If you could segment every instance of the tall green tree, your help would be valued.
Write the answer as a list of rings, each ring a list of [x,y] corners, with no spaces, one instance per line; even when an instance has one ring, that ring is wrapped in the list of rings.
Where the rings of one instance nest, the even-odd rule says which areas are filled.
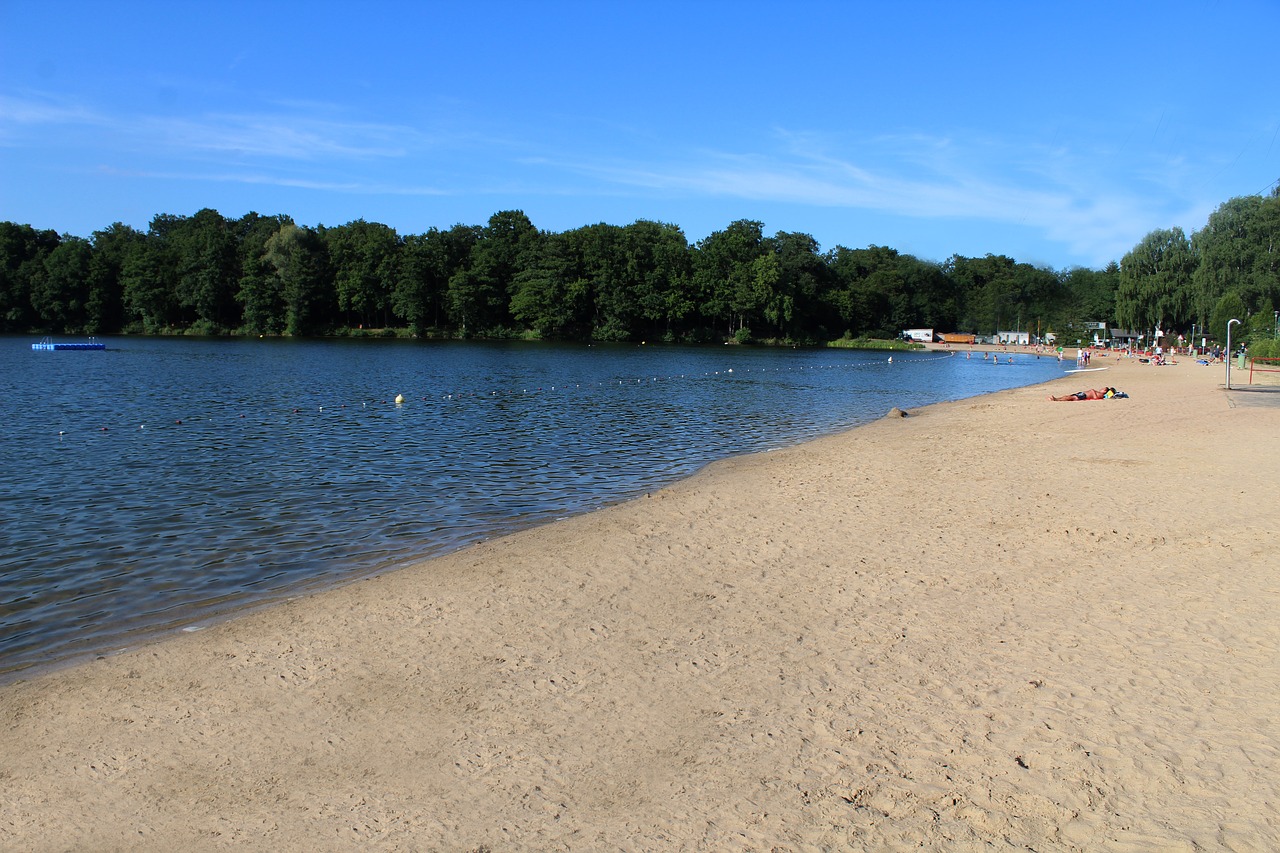
[[[391,306],[395,314],[404,319],[415,333],[419,333],[438,320],[443,288],[448,285],[441,261],[439,230],[433,227],[427,233],[420,235],[405,235],[402,239],[398,275],[391,292]]]
[[[691,291],[692,251],[684,232],[676,225],[646,220],[639,220],[623,228],[622,239],[626,265],[625,280],[631,293],[634,310],[631,332],[633,338],[675,340],[689,331],[688,323],[695,310]]]
[[[1272,304],[1280,299],[1280,195],[1271,197],[1249,196],[1229,199],[1210,215],[1205,227],[1194,233],[1192,239],[1198,263],[1193,276],[1194,317],[1202,323],[1221,295],[1228,292],[1236,292],[1250,311],[1262,310],[1263,303]]]
[[[392,295],[392,309],[418,333],[429,327],[444,327],[446,320],[446,306],[450,279],[469,265],[472,250],[483,232],[480,227],[457,224],[446,232],[433,228],[421,235],[407,235],[403,240],[399,273]]]
[[[1062,277],[1052,270],[1019,262],[1015,267],[1014,278],[1017,288],[1017,318],[1014,322],[1014,331],[1037,334],[1037,329],[1043,329],[1047,321],[1061,313],[1069,303],[1070,298]]]
[[[580,230],[547,235],[539,244],[532,258],[526,257],[525,262],[515,276],[510,308],[513,319],[545,338],[584,338],[590,335],[592,313],[591,284],[586,266],[586,240]]]
[[[1208,327],[1210,338],[1224,345],[1227,339],[1227,327],[1230,320],[1235,319],[1240,320],[1242,324],[1248,321],[1248,314],[1247,309],[1240,295],[1235,291],[1228,291],[1219,298],[1210,314]],[[1234,327],[1233,344],[1243,342],[1244,326]]]
[[[833,279],[828,300],[836,311],[845,331],[851,334],[878,337],[896,337],[902,330],[936,318],[927,325],[952,326],[956,309],[951,280],[935,265],[931,265],[887,247],[871,246],[856,250],[838,247],[827,255]]]
[[[44,274],[33,283],[31,299],[33,309],[52,332],[79,333],[85,330],[88,324],[88,305],[92,248],[86,239],[67,235],[44,259]]]
[[[1153,230],[1133,249],[1122,258],[1116,295],[1116,312],[1118,323],[1128,328],[1142,330],[1160,328],[1164,330],[1188,327],[1194,315],[1194,302],[1192,296],[1192,279],[1196,266],[1196,258],[1190,242],[1181,229]]]
[[[237,328],[241,319],[241,307],[236,298],[241,273],[236,240],[231,224],[218,211],[206,208],[176,224],[167,238],[171,243],[177,269],[175,293],[178,304],[192,314],[206,331]]]
[[[0,331],[11,332],[28,331],[42,324],[31,302],[32,291],[40,286],[40,281],[45,275],[44,260],[60,243],[59,234],[50,230],[39,231],[29,226],[4,221],[0,226]]]
[[[266,257],[278,275],[281,298],[285,307],[285,333],[289,335],[305,335],[319,333],[332,324],[336,316],[336,298],[325,239],[314,229],[288,224],[283,226],[266,242]]]
[[[1115,302],[1119,276],[1119,265],[1112,261],[1102,271],[1079,267],[1072,268],[1063,275],[1063,282],[1070,299],[1064,312],[1084,322],[1103,322],[1109,325],[1116,323]]]
[[[850,336],[860,336],[871,325],[867,317],[869,310],[863,299],[863,283],[873,269],[884,261],[878,257],[880,252],[893,252],[887,249],[883,250],[873,246],[868,249],[851,249],[844,246],[836,246],[823,257],[831,279],[826,300],[835,316],[835,322]]]
[[[808,336],[809,330],[826,325],[830,318],[819,310],[819,295],[823,289],[827,278],[817,241],[809,234],[779,231],[765,242],[777,264],[777,279],[765,311],[765,318],[772,326],[769,331],[777,337],[794,341]]]
[[[126,263],[135,255],[145,250],[146,235],[133,227],[117,222],[104,229],[94,232],[91,238],[93,251],[90,263],[89,293],[87,307],[86,332],[94,334],[120,331],[125,321],[122,274]]]
[[[1254,267],[1254,279],[1259,285],[1259,289],[1269,297],[1273,305],[1280,306],[1280,181],[1276,182],[1270,195],[1265,198],[1264,203],[1257,212],[1254,231],[1258,246]]]
[[[961,298],[954,281],[944,273],[940,264],[923,260],[910,255],[899,255],[897,266],[911,296],[911,317],[894,325],[895,332],[910,327],[924,327],[945,330],[958,330]]]
[[[769,251],[764,244],[761,221],[738,220],[698,242],[694,251],[693,283],[699,302],[699,310],[709,324],[731,335],[747,330],[752,321],[763,317],[762,311],[768,295],[761,291],[759,270],[755,262]]]
[[[167,214],[159,214],[153,218],[143,243],[136,251],[131,252],[121,271],[123,298],[128,320],[149,334],[159,334],[184,326],[194,315],[185,316],[174,284],[179,279],[180,237],[186,218]]]
[[[1209,217],[1204,228],[1194,232],[1191,239],[1199,262],[1192,275],[1191,313],[1193,320],[1203,325],[1222,295],[1232,291],[1242,295],[1251,290],[1254,259],[1258,248],[1252,238],[1252,222],[1263,201],[1259,196],[1232,198],[1219,206]]]
[[[1024,288],[1017,275],[1017,263],[1009,256],[989,254],[981,258],[954,256],[948,261],[947,269],[963,296],[963,313],[961,323],[963,330],[984,334],[1013,330],[1025,315],[1022,292]]]
[[[479,239],[471,249],[469,263],[450,278],[446,298],[450,319],[464,335],[500,329],[511,322],[510,305],[515,291],[517,274],[536,260],[540,234],[523,211],[500,211],[491,216]]]
[[[269,254],[268,246],[272,238],[283,228],[294,226],[292,219],[284,215],[264,216],[251,212],[234,223],[233,230],[237,238],[237,252],[240,275],[237,285],[237,301],[241,307],[244,330],[260,334],[282,334],[288,323],[282,279]]]
[[[769,252],[759,256],[752,262],[748,286],[745,291],[740,291],[738,304],[745,314],[749,312],[757,335],[772,333],[781,336],[785,327],[790,324],[794,313],[794,294],[782,292],[779,286],[781,282],[780,264],[776,254]],[[740,332],[746,331],[745,324],[740,326]]]
[[[401,243],[395,230],[380,223],[371,223],[361,219],[324,231],[331,262],[339,310],[346,313],[348,325],[385,326],[390,324],[391,295],[399,276],[398,268]]]
[[[618,226],[601,223],[573,231],[576,253],[581,260],[581,273],[585,286],[580,293],[571,288],[570,294],[585,302],[586,313],[590,320],[589,335],[596,340],[624,340],[632,336],[642,309],[639,300],[642,295],[626,255],[628,244],[625,230]]]

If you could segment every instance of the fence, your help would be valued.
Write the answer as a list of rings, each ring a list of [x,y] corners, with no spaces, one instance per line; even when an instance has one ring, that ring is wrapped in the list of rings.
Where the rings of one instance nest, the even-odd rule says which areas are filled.
[[[1253,378],[1255,371],[1261,373],[1280,373],[1280,358],[1253,358],[1250,363],[1249,384],[1253,384]],[[1266,364],[1275,364],[1277,367],[1257,367],[1260,362]]]

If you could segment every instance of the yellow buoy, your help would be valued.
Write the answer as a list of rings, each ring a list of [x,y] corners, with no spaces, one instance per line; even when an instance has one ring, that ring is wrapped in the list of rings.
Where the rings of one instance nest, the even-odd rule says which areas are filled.
[[[398,406],[404,402],[404,398],[402,394],[397,394],[395,398],[395,402]]]

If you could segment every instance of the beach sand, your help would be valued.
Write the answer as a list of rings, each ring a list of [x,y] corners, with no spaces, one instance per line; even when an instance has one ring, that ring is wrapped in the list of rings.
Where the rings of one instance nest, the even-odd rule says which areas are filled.
[[[1053,850],[1272,850],[1280,848],[1280,499],[1280,405],[1235,405],[1220,365],[1155,367],[1102,358],[1109,370],[924,409],[789,449],[729,460],[651,495],[130,651],[0,688],[0,848],[8,850],[320,850],[374,847],[392,850],[801,850],[986,849],[991,845]],[[1046,396],[1104,384],[1129,392],[1128,400],[1052,404]]]

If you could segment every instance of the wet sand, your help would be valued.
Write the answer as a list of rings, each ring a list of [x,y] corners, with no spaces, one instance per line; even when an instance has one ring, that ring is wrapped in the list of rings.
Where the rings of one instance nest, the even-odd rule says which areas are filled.
[[[0,848],[32,850],[393,849],[975,850],[1007,845],[1045,850],[1268,850],[1280,847],[1280,533],[1280,406],[1232,406],[1221,365],[1157,367],[1102,358],[1109,370],[926,409],[785,450],[730,460],[652,495],[121,654],[0,688]],[[1052,404],[1048,396],[1107,384],[1130,393],[1128,400]]]

